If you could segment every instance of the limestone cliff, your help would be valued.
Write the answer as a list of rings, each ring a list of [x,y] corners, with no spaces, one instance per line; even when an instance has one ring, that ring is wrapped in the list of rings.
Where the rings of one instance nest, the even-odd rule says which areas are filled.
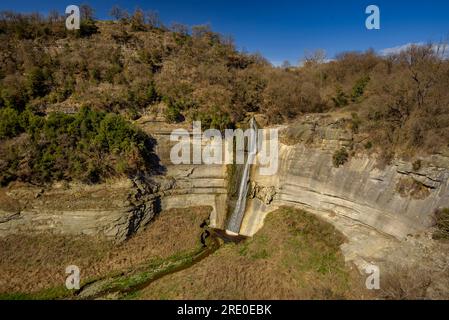
[[[175,208],[183,208],[193,206],[210,206],[212,209],[210,220],[210,226],[217,228],[224,228],[226,220],[227,192],[226,169],[225,165],[183,164],[174,166],[170,159],[170,155],[171,149],[177,142],[170,141],[170,136],[173,130],[180,128],[180,125],[169,125],[162,121],[150,120],[146,122],[144,117],[139,124],[145,131],[153,136],[156,140],[156,152],[162,165],[165,169],[164,178],[165,181],[171,181],[171,186],[168,190],[164,192],[161,198],[161,206],[163,210]],[[189,125],[185,124],[184,129],[191,131]]]
[[[219,165],[210,166],[200,165],[172,165],[170,158],[171,147],[174,143],[170,142],[170,133],[176,127],[161,128],[152,121],[149,132],[157,139],[156,150],[164,172],[159,175],[151,177],[136,177],[132,179],[124,179],[94,186],[71,184],[58,184],[44,189],[27,185],[17,185],[0,189],[0,237],[14,233],[43,231],[75,235],[83,234],[104,236],[119,242],[123,241],[146,225],[159,213],[164,210],[197,206],[208,206],[212,208],[210,223],[212,227],[223,228],[225,223],[227,190],[226,183],[226,167]]]
[[[433,214],[436,208],[449,207],[449,158],[442,155],[434,155],[421,158],[419,167],[411,163],[397,159],[383,168],[379,168],[375,155],[357,149],[357,139],[362,139],[345,127],[344,121],[320,119],[319,123],[306,118],[303,122],[294,125],[295,142],[291,144],[291,128],[283,128],[283,142],[280,147],[278,174],[273,176],[260,176],[258,168],[254,167],[252,178],[254,188],[241,231],[244,235],[252,235],[262,226],[264,214],[281,205],[293,205],[309,210],[335,214],[372,227],[382,232],[401,238],[427,229],[433,225]],[[333,154],[343,146],[354,151],[348,162],[338,168],[333,165]],[[289,143],[285,142],[287,135],[290,139]]]
[[[443,155],[435,155],[421,158],[419,166],[397,159],[383,168],[379,168],[376,156],[358,148],[363,141],[363,137],[352,133],[344,119],[337,119],[307,117],[302,121],[281,130],[281,143],[279,151],[279,170],[275,176],[260,176],[257,165],[252,168],[249,199],[240,234],[251,236],[261,228],[266,214],[282,205],[296,206],[327,217],[336,225],[338,219],[366,226],[399,238],[426,230],[433,225],[433,214],[436,208],[449,207],[449,158]],[[172,165],[170,158],[171,145],[170,134],[174,127],[150,122],[139,124],[157,140],[156,150],[165,171],[159,176],[143,179],[125,180],[98,186],[58,186],[45,190],[36,187],[26,186],[2,189],[0,193],[0,236],[14,233],[46,230],[71,234],[98,234],[121,241],[147,224],[161,210],[201,205],[213,207],[210,221],[212,227],[223,228],[226,222],[227,192],[226,167],[221,165]],[[342,146],[353,152],[348,162],[337,168],[333,165],[333,155]]]
[[[42,189],[27,185],[21,186],[14,186],[1,190],[0,221],[0,236],[11,234],[37,232],[49,232],[76,235],[100,235],[118,242],[122,241],[148,223],[158,213],[158,195],[153,193],[147,184],[143,185],[136,180],[123,180],[95,186],[77,185],[57,185],[47,189]]]

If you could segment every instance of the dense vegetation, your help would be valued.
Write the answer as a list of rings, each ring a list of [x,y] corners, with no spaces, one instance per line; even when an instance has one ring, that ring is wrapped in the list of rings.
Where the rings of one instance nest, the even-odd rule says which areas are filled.
[[[96,112],[84,107],[76,115],[68,115],[61,113],[50,113],[48,117],[39,116],[27,111],[20,113],[10,108],[0,109],[0,138],[9,137],[0,146],[0,184],[5,185],[12,181],[17,180],[40,184],[57,180],[79,180],[89,183],[96,183],[108,177],[122,174],[133,175],[139,172],[153,172],[152,143],[149,137],[135,128],[122,117],[114,113]]]
[[[289,121],[302,114],[335,111],[348,111],[352,116],[354,132],[367,135],[366,149],[381,152],[386,160],[391,159],[395,154],[408,155],[418,152],[439,152],[449,142],[449,91],[445,88],[449,78],[449,63],[444,57],[444,45],[437,50],[435,45],[412,46],[403,52],[385,57],[370,51],[361,53],[351,52],[341,54],[328,63],[322,51],[306,56],[300,67],[274,67],[262,57],[237,51],[231,39],[215,33],[207,26],[187,27],[178,23],[166,28],[156,14],[138,9],[131,15],[116,6],[110,11],[114,21],[96,21],[91,7],[82,6],[82,29],[74,33],[64,29],[64,18],[54,12],[45,18],[37,14],[27,15],[5,12],[0,14],[0,142],[2,153],[16,140],[33,144],[33,150],[38,148],[38,138],[32,136],[34,122],[25,120],[43,116],[38,123],[80,121],[81,113],[73,117],[48,115],[53,112],[74,113],[84,106],[100,112],[115,113],[132,120],[163,107],[166,119],[171,122],[202,120],[204,126],[219,128],[231,127],[244,119],[249,111],[267,114],[271,123],[280,123]],[[4,181],[23,176],[10,168],[18,165],[2,156],[1,169],[3,177],[5,168],[12,171]],[[74,168],[72,173],[58,171],[51,173],[51,177],[79,177]],[[37,169],[39,180],[54,179]],[[80,148],[74,141],[71,148]],[[102,167],[101,172],[112,172]],[[141,143],[130,138],[137,146]]]

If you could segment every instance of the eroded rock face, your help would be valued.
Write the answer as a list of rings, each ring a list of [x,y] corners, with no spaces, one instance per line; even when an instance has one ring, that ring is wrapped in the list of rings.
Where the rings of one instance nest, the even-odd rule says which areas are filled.
[[[269,187],[261,186],[256,182],[251,180],[248,196],[251,199],[257,199],[261,201],[266,205],[270,205],[273,201],[276,194],[276,189],[273,185]]]
[[[364,138],[351,133],[345,121],[330,119],[315,120],[306,118],[303,123],[297,124],[280,146],[278,174],[271,176],[260,176],[258,166],[252,166],[251,184],[246,212],[240,232],[244,235],[251,236],[261,228],[266,214],[283,205],[294,206],[313,212],[336,215],[354,223],[371,227],[381,232],[400,238],[426,230],[433,225],[433,214],[436,208],[449,207],[449,158],[442,155],[436,155],[421,159],[419,167],[406,161],[396,160],[384,168],[378,169],[375,157],[359,152],[351,156],[348,162],[337,168],[333,164],[333,154],[340,148],[360,143]],[[227,190],[226,167],[221,165],[171,165],[170,158],[171,143],[170,134],[173,128],[158,129],[151,123],[149,133],[157,139],[156,151],[165,170],[164,174],[146,179],[127,180],[108,185],[95,186],[61,187],[47,190],[31,187],[0,189],[0,223],[0,236],[14,233],[46,230],[71,234],[101,234],[120,242],[149,223],[160,210],[196,206],[212,206],[211,227],[223,228],[226,222]]]
[[[364,152],[357,152],[357,144],[363,143],[364,138],[350,133],[345,127],[345,123],[329,119],[320,125],[307,119],[301,124],[296,124],[288,139],[284,139],[280,147],[278,175],[261,176],[257,165],[253,167],[250,197],[240,233],[249,236],[254,235],[262,226],[267,214],[282,206],[296,207],[312,213],[336,227],[348,240],[340,247],[347,263],[355,265],[362,276],[366,276],[366,267],[378,266],[382,277],[389,277],[414,286],[424,284],[422,297],[445,299],[449,296],[449,287],[447,265],[449,261],[447,246],[432,239],[435,209],[449,206],[449,158],[443,155],[437,155],[421,158],[419,163],[395,160],[391,164],[380,169],[374,155],[369,156]],[[355,152],[344,165],[336,168],[333,162],[333,154],[342,147]]]
[[[3,202],[0,211],[0,236],[5,236],[9,234],[15,234],[35,232],[50,232],[74,235],[100,235],[118,242],[125,240],[128,236],[138,231],[152,220],[158,212],[158,205],[160,201],[157,195],[151,190],[150,183],[144,184],[129,180],[123,180],[113,184],[93,186],[84,186],[56,187],[46,191],[28,186],[13,187],[1,190]]]
[[[395,160],[383,169],[379,169],[374,155],[369,156],[362,152],[353,155],[348,162],[338,168],[333,165],[333,153],[343,146],[351,145],[355,139],[348,130],[337,121],[331,121],[322,128],[307,122],[296,126],[296,144],[281,144],[278,175],[267,177],[258,175],[259,170],[254,167],[252,179],[258,190],[274,190],[269,193],[275,193],[274,199],[269,206],[263,194],[250,201],[241,232],[246,235],[252,235],[261,227],[265,214],[274,208],[283,205],[296,206],[304,209],[332,213],[372,227],[387,234],[400,238],[426,230],[434,224],[433,215],[436,208],[449,207],[449,158],[439,155],[422,158],[419,168],[405,161]]]
[[[51,232],[74,235],[100,235],[119,242],[138,232],[145,226],[159,213],[164,210],[197,206],[210,206],[212,209],[210,221],[212,227],[222,228],[225,224],[227,199],[226,168],[221,165],[172,165],[170,158],[171,147],[174,143],[170,141],[170,133],[175,128],[169,127],[162,129],[151,123],[149,132],[157,139],[156,150],[164,170],[162,174],[150,177],[139,177],[96,186],[76,185],[57,185],[46,190],[35,187],[23,185],[0,190],[0,236],[25,232]]]
[[[161,200],[161,209],[166,210],[176,208],[184,208],[194,206],[209,206],[212,208],[210,220],[210,226],[216,228],[224,228],[226,222],[227,200],[227,189],[226,166],[222,165],[187,164],[175,165],[171,162],[170,155],[172,148],[177,142],[170,141],[170,136],[174,129],[180,129],[180,125],[169,125],[163,122],[148,121],[148,122],[143,121],[140,127],[156,139],[156,152],[161,162],[166,171],[164,175],[161,179],[164,181],[173,181],[171,188],[167,189],[162,193]],[[185,123],[183,128],[188,131],[191,131],[189,124]]]
[[[284,147],[281,153],[282,163],[279,173],[279,201],[287,203],[297,203],[343,215],[371,226],[379,230],[397,237],[403,237],[408,234],[423,231],[433,224],[432,214],[436,208],[449,206],[448,184],[449,170],[442,168],[427,168],[430,173],[420,172],[406,172],[400,169],[404,164],[400,162],[395,162],[382,170],[376,168],[376,160],[366,156],[354,157],[342,167],[336,169],[332,164],[332,154],[316,149],[310,149],[305,146],[294,147]],[[415,197],[413,192],[405,195],[398,193],[398,186],[405,177],[414,180],[416,176],[420,176],[423,192],[421,197]]]
[[[197,165],[185,165],[171,166],[167,166],[167,176],[175,180],[176,182],[173,188],[164,194],[161,198],[161,205],[163,210],[178,208],[183,208],[197,206],[209,206],[212,208],[210,220],[211,227],[219,228],[223,228],[225,224],[226,214],[227,195],[226,178],[226,172],[224,167],[216,165],[211,166]]]

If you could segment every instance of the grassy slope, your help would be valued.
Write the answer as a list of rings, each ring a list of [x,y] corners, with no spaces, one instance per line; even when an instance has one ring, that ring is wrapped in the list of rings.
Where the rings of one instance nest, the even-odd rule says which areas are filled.
[[[212,255],[191,268],[168,276],[155,282],[140,292],[137,297],[143,299],[344,299],[367,298],[369,293],[362,289],[362,281],[355,272],[346,267],[339,247],[344,241],[344,237],[330,225],[305,212],[288,208],[283,208],[267,216],[264,227],[251,239],[239,244],[227,244]]]
[[[123,271],[152,263],[156,265],[163,261],[196,249],[200,246],[200,235],[202,231],[200,225],[209,215],[209,208],[193,208],[180,210],[172,210],[162,213],[155,222],[148,227],[144,232],[135,236],[124,244],[117,246],[104,240],[87,237],[67,237],[50,235],[28,236],[10,236],[4,239],[0,239],[0,297],[9,298],[47,298],[64,294],[65,290],[64,285],[66,276],[65,271],[66,266],[74,264],[80,267],[82,282],[107,275],[119,273]],[[26,295],[33,292],[32,296]]]

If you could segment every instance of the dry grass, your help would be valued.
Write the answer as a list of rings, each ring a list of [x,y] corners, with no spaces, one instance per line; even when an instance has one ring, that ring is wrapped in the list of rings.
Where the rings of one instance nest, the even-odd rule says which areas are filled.
[[[305,299],[351,299],[368,297],[369,293],[362,289],[363,281],[356,272],[346,267],[339,247],[345,239],[330,225],[303,211],[285,208],[272,213],[266,218],[265,225],[253,238],[239,244],[226,244],[211,256],[188,269],[168,276],[155,282],[143,290],[138,296],[143,299]]]
[[[427,298],[427,290],[432,283],[432,278],[430,274],[418,266],[409,267],[396,265],[390,267],[385,273],[383,277],[381,275],[381,290],[379,295],[382,299],[393,300],[419,300]]]
[[[430,192],[428,188],[421,183],[410,177],[406,177],[408,178],[404,178],[400,179],[396,186],[396,192],[400,194],[402,198],[403,197],[410,197],[414,199],[421,200],[427,198],[430,194]]]
[[[200,244],[200,236],[202,232],[200,225],[209,215],[211,209],[203,207],[178,210],[171,210],[164,212],[143,232],[135,236],[128,241],[118,246],[101,238],[57,236],[48,234],[35,236],[30,235],[10,236],[6,238],[0,239],[0,293],[25,293],[34,292],[50,287],[64,285],[66,276],[65,269],[67,265],[77,265],[81,271],[81,280],[107,275],[107,274],[128,269],[153,259],[166,258],[175,254],[191,250]]]
[[[435,214],[435,218],[436,230],[433,235],[434,239],[444,240],[448,240],[449,238],[449,208],[444,208],[436,210]]]

